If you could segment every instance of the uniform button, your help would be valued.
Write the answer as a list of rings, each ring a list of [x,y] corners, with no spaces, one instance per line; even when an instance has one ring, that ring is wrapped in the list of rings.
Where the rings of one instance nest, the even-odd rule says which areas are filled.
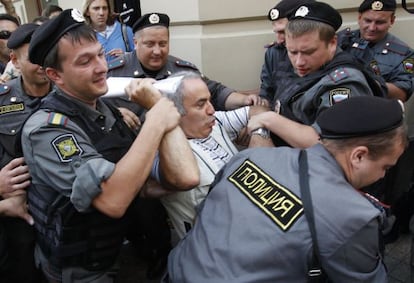
[[[135,76],[135,77],[139,75],[139,71],[135,70],[137,71],[134,71],[133,75]]]
[[[11,97],[10,100],[12,103],[16,102],[17,100],[17,98],[15,97]]]
[[[168,75],[171,75],[173,73],[171,71],[167,71]]]
[[[17,130],[13,129],[11,131],[12,134],[16,133],[16,131]]]
[[[103,120],[104,118],[104,116],[99,116],[99,119]]]
[[[79,168],[81,164],[79,163],[81,162],[74,162],[73,165],[75,168]]]
[[[105,130],[105,127],[101,127],[101,130]]]

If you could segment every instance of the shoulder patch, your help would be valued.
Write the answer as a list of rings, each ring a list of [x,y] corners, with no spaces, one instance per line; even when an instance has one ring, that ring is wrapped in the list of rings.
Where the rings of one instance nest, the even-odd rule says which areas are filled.
[[[177,66],[182,67],[190,68],[198,71],[198,70],[197,66],[190,62],[182,60],[176,60],[175,63]]]
[[[251,160],[246,160],[228,177],[228,181],[238,188],[252,203],[272,220],[282,231],[287,232],[293,225],[303,214],[303,205],[301,199],[298,197],[288,189],[277,182],[264,172],[255,164]]]
[[[0,87],[0,95],[4,95],[10,92],[11,88],[10,86],[3,84],[1,84]]]
[[[335,83],[340,81],[348,77],[349,76],[346,70],[342,67],[340,67],[329,74],[330,79]]]
[[[376,75],[380,76],[381,74],[381,73],[378,62],[375,60],[374,60],[369,63],[371,64],[369,64],[372,70]]]
[[[406,72],[410,73],[414,73],[414,58],[409,58],[404,60],[403,61],[403,67]]]
[[[119,68],[123,67],[126,63],[126,61],[123,56],[116,58],[108,62],[108,71],[110,71]]]
[[[330,106],[331,106],[350,97],[351,91],[349,88],[342,87],[340,88],[336,88],[329,91],[329,100]]]
[[[47,122],[49,125],[62,126],[66,126],[68,119],[67,117],[60,113],[52,112],[50,112],[48,116]]]
[[[409,47],[405,45],[400,44],[395,42],[387,42],[384,47],[384,48],[382,52],[383,54],[387,54],[389,50],[390,51],[401,55],[407,55],[408,51],[409,51]]]
[[[82,148],[79,145],[74,135],[72,134],[65,134],[57,137],[52,141],[52,145],[56,152],[61,162],[66,163],[72,161],[73,156],[80,156],[83,152]]]

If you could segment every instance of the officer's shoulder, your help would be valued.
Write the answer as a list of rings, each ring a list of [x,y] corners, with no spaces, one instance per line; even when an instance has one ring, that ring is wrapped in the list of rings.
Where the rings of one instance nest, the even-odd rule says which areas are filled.
[[[395,53],[404,56],[408,54],[408,53],[413,50],[403,41],[397,37],[393,35],[389,35],[388,39],[384,44],[383,48],[393,53]]]
[[[328,75],[329,78],[332,82],[337,83],[342,81],[350,77],[354,69],[353,68],[349,68],[344,66],[340,66],[331,71]]]
[[[3,96],[4,96],[10,92],[12,88],[12,86],[8,84],[0,84],[0,97]]]
[[[193,70],[197,70],[198,72],[198,69],[196,65],[186,60],[172,56],[170,56],[169,59],[169,61],[173,64],[178,67],[184,68],[188,68]]]
[[[43,122],[50,126],[59,127],[66,127],[69,121],[69,118],[65,115],[61,113],[52,111],[48,111],[46,110],[47,115],[43,116],[43,118],[41,118],[46,120]]]

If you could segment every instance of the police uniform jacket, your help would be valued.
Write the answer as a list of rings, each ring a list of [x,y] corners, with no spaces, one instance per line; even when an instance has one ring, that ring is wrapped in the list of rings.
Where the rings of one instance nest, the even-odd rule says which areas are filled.
[[[209,153],[204,150],[193,138],[188,140],[196,158],[200,173],[200,182],[198,186],[188,191],[178,192],[166,196],[162,198],[162,202],[167,211],[174,228],[180,238],[183,238],[184,236],[193,225],[196,218],[198,208],[207,195],[210,187],[214,180],[216,174],[221,168]],[[230,133],[234,132],[239,133],[243,126],[247,126],[248,116],[248,112],[241,109],[230,111],[216,112],[215,115],[217,119],[216,123],[210,135],[227,154],[229,158],[238,152],[232,141],[235,137]],[[246,113],[244,117],[236,116],[238,121],[245,121],[237,126],[235,124],[222,124],[221,119],[229,119],[227,114],[236,111],[242,113]]]
[[[360,38],[360,34],[359,30],[355,30],[351,31],[349,28],[338,33],[338,45],[344,50],[352,54],[363,62],[373,70],[377,74],[383,77],[386,82],[392,83],[406,92],[407,100],[414,91],[414,50],[401,40],[389,32],[384,39],[374,44]]]
[[[175,73],[182,71],[192,71],[200,73],[197,67],[193,64],[187,61],[182,60],[176,57],[169,55],[165,66],[155,74],[149,73],[143,69],[134,51],[130,53],[127,53],[122,57],[109,63],[109,68],[108,77],[129,77],[142,78],[151,77],[157,80],[164,79]],[[229,95],[236,90],[227,87],[216,81],[214,81],[204,77],[206,83],[212,96],[212,103],[216,110],[225,110],[225,102]]]
[[[218,175],[193,228],[181,242],[174,248],[169,257],[168,271],[171,282],[212,282],[216,283],[225,282],[308,282],[307,274],[312,252],[312,241],[307,221],[304,214],[299,185],[298,168],[299,150],[283,147],[277,148],[258,148],[245,150],[235,155]],[[347,182],[339,165],[329,152],[320,144],[308,149],[309,182],[322,267],[333,282],[387,282],[387,277],[380,253],[379,244],[379,230],[382,214],[374,205]]]
[[[21,76],[12,80],[3,85],[0,85],[0,118],[1,122],[0,125],[0,168],[4,167],[7,164],[13,159],[22,156],[22,153],[20,140],[20,136],[23,125],[26,120],[38,107],[40,103],[40,98],[32,97],[26,94],[22,86],[22,81]]]
[[[378,85],[374,78],[370,77],[368,73],[358,69],[358,66],[352,56],[340,50],[338,50],[333,59],[319,70],[313,73],[303,77],[299,77],[293,72],[287,75],[285,73],[275,77],[276,81],[279,85],[275,94],[273,104],[274,105],[276,100],[281,101],[281,114],[288,118],[307,125],[313,125],[320,112],[338,102],[353,96],[368,95],[376,95],[383,96],[382,90]]]
[[[35,227],[38,235],[37,244],[42,249],[36,249],[36,258],[41,261],[46,260],[53,266],[53,276],[58,276],[60,268],[71,266],[81,266],[89,270],[103,270],[112,264],[122,243],[123,219],[112,219],[101,213],[91,206],[92,201],[101,191],[100,184],[112,174],[116,163],[128,149],[135,137],[124,123],[121,114],[98,99],[95,110],[57,89],[42,100],[41,108],[29,118],[23,128],[22,137],[23,153],[32,178],[32,183],[28,195],[30,210],[35,220]]]
[[[273,43],[266,48],[264,63],[261,72],[261,83],[259,93],[260,96],[266,99],[270,102],[272,102],[276,91],[277,90],[278,82],[276,78],[286,77],[290,74],[294,72],[293,66],[292,66],[288,56],[286,48],[284,44]]]

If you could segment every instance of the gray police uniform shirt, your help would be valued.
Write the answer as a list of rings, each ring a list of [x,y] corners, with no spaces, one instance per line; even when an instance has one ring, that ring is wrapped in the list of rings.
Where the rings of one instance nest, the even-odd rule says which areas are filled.
[[[344,50],[351,53],[358,58],[368,66],[378,75],[382,76],[387,83],[392,83],[406,92],[408,99],[414,91],[414,50],[411,48],[404,42],[389,32],[384,39],[374,44],[360,38],[360,34],[359,30],[355,30],[351,31],[349,28],[338,32],[338,45]]]
[[[252,282],[308,282],[307,274],[312,252],[312,241],[308,224],[304,215],[299,185],[298,168],[299,150],[284,147],[247,149],[235,155],[231,161],[218,173],[215,183],[205,201],[194,227],[178,245],[170,253],[168,264],[168,271],[171,282],[183,283],[190,282],[235,283]],[[348,183],[340,166],[328,151],[320,144],[308,149],[309,178],[322,266],[333,282],[366,282],[379,283],[387,281],[386,271],[382,261],[379,245],[379,229],[383,214],[373,204]]]
[[[48,113],[42,109],[35,112],[27,121],[23,128],[22,137],[22,143],[25,160],[29,168],[33,184],[45,184],[56,189],[61,194],[70,198],[75,208],[80,212],[89,210],[93,199],[101,192],[100,184],[111,175],[115,168],[115,164],[104,159],[91,142],[90,138],[80,127],[65,116],[59,113]],[[77,104],[80,110],[86,112],[91,121],[100,120],[105,120],[105,128],[109,130],[114,124],[116,120],[109,108],[98,99],[97,104],[97,110],[91,108],[57,89],[58,95],[63,95]],[[63,159],[65,153],[69,154],[77,151],[76,155]],[[62,141],[58,144],[54,143],[58,140]]]
[[[137,57],[135,52],[130,52],[121,57],[117,60],[108,63],[110,71],[108,73],[107,77],[126,77],[145,78],[150,77],[157,80],[164,79],[175,73],[182,71],[192,71],[200,74],[204,79],[212,96],[212,103],[216,110],[225,110],[225,102],[228,97],[235,90],[225,86],[219,82],[209,79],[201,74],[197,67],[193,64],[189,62],[170,55],[168,57],[166,65],[159,71],[151,74],[143,69]]]
[[[25,92],[22,85],[22,79],[20,76],[12,80],[3,85],[0,85],[0,164],[0,168],[4,167],[7,164],[14,158],[22,156],[20,145],[20,134],[24,123],[34,110],[36,110],[40,103],[40,98],[32,97],[28,96]]]

